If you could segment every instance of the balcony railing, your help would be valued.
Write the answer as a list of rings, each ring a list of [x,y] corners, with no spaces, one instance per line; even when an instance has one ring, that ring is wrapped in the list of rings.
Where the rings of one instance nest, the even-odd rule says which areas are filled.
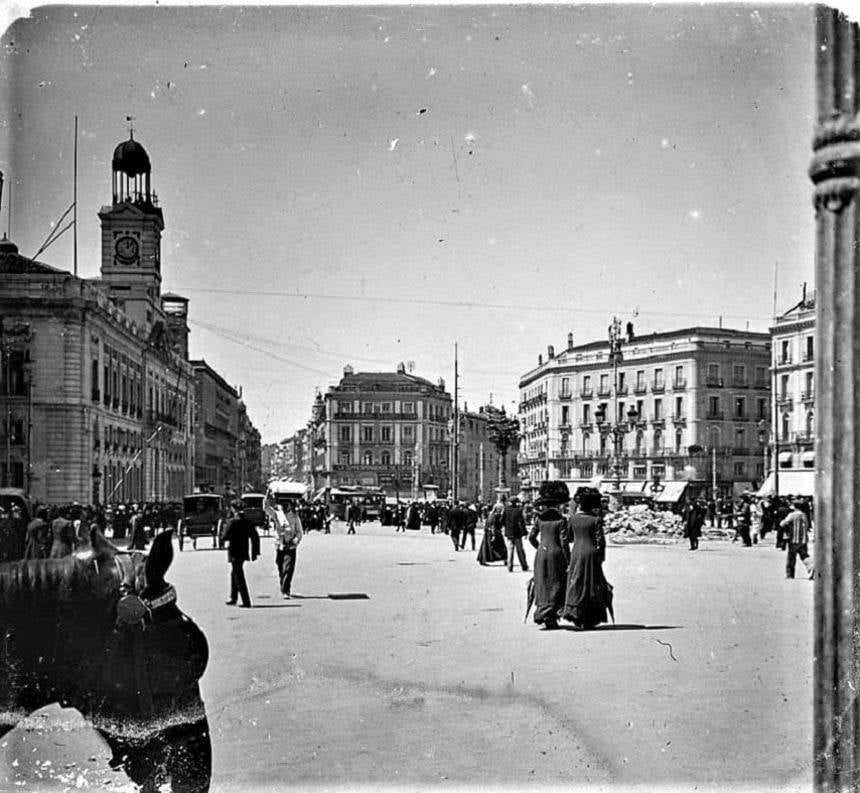
[[[778,405],[782,406],[785,405],[789,405],[793,404],[793,398],[791,394],[785,393],[777,395],[776,401]]]
[[[628,392],[628,386],[626,385],[619,385],[617,389],[616,390],[617,395],[622,396],[627,394]]]
[[[686,415],[682,414],[674,414],[672,417],[672,421],[676,424],[686,423],[687,419]]]
[[[640,383],[636,383],[633,388],[633,392],[636,394],[645,394],[647,391],[647,385]]]
[[[672,387],[675,390],[683,390],[687,388],[687,382],[686,378],[677,378],[673,380]]]
[[[562,400],[570,400],[572,397],[572,393],[569,391],[562,391],[559,395],[559,399]]]
[[[815,437],[813,432],[800,431],[793,434],[793,441],[801,443],[810,443],[814,442]]]
[[[722,411],[707,411],[705,418],[708,420],[725,420],[725,413]]]
[[[745,378],[738,378],[732,380],[732,387],[737,388],[749,388],[750,386],[749,380]]]
[[[810,390],[808,391],[804,391],[801,396],[801,400],[804,402],[810,402],[814,401],[814,390]]]
[[[659,428],[665,427],[666,423],[665,418],[651,418],[651,426]]]
[[[599,397],[610,397],[612,392],[610,387],[604,386],[599,387],[597,392]]]
[[[586,429],[590,430],[592,428],[593,424],[591,420],[584,420],[580,422],[578,426],[582,429]]]
[[[651,387],[652,393],[661,393],[665,392],[665,382],[654,382]]]
[[[580,398],[589,398],[593,397],[593,389],[589,387],[583,387],[580,391]]]
[[[706,378],[705,385],[708,387],[715,387],[719,388],[723,387],[724,383],[722,378],[718,377],[707,376]]]

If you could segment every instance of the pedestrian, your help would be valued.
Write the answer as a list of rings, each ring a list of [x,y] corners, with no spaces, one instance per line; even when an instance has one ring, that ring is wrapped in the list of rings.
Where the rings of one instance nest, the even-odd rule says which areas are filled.
[[[787,543],[786,535],[787,531],[783,526],[783,522],[790,512],[790,501],[785,498],[777,497],[775,500],[774,511],[775,541],[775,545],[778,550],[785,550]]]
[[[36,517],[30,521],[27,527],[24,556],[25,559],[32,559],[47,558],[50,554],[52,543],[51,527],[49,523],[49,514],[46,507],[39,507],[36,512]]]
[[[413,501],[409,505],[407,512],[405,529],[418,531],[421,527],[421,514],[417,503]]]
[[[253,523],[244,516],[245,504],[240,500],[232,501],[233,516],[226,527],[223,538],[224,543],[227,549],[229,563],[231,567],[230,586],[230,598],[225,605],[236,605],[238,596],[242,601],[241,606],[245,608],[251,608],[251,603],[243,568],[245,561],[255,561],[259,555],[260,547],[260,541],[258,533]]]
[[[522,542],[523,537],[528,536],[523,511],[518,498],[514,497],[504,508],[501,519],[504,537],[508,541],[507,557],[507,568],[509,572],[513,572],[514,556],[515,551],[522,571],[528,571],[529,568]]]
[[[436,504],[431,502],[427,506],[425,514],[425,521],[430,526],[431,534],[435,534],[439,519],[439,513]]]
[[[699,501],[695,501],[687,506],[685,517],[684,530],[685,535],[689,539],[690,545],[690,550],[698,550],[700,538],[705,519],[706,511],[706,506]]]
[[[761,499],[753,495],[751,506],[751,522],[750,533],[752,544],[757,545],[761,536],[763,536],[763,512]]]
[[[737,522],[736,537],[740,537],[745,547],[752,547],[751,536],[752,513],[751,502],[751,492],[746,492],[742,494],[737,517]]]
[[[356,523],[360,523],[361,519],[361,511],[359,506],[351,500],[346,507],[345,519],[348,525],[347,534],[356,534]]]
[[[297,548],[303,537],[303,526],[300,517],[297,513],[293,501],[289,501],[283,514],[283,521],[279,521],[277,525],[276,558],[276,565],[278,572],[281,592],[284,599],[289,599],[291,595],[291,586],[295,569]]]
[[[811,580],[815,576],[808,550],[808,543],[809,521],[804,511],[802,501],[797,500],[792,503],[793,510],[780,522],[780,527],[786,530],[787,551],[786,566],[786,578],[794,579],[795,573],[796,557],[800,557]]]
[[[143,515],[137,505],[133,505],[131,516],[129,520],[129,539],[128,550],[144,550],[147,542],[147,538]]]
[[[528,538],[530,543],[535,547],[533,588],[534,606],[534,622],[544,626],[546,630],[558,629],[558,621],[564,611],[569,557],[569,534],[568,523],[561,511],[562,505],[571,500],[566,483],[559,481],[543,481],[540,487],[539,494],[534,504],[538,514]]]
[[[483,566],[495,562],[507,562],[508,554],[502,529],[502,523],[501,514],[497,514],[495,520],[485,519],[484,524],[482,541],[477,556],[478,563]]]
[[[467,536],[471,537],[471,550],[474,551],[476,547],[476,543],[475,534],[478,521],[477,509],[473,504],[469,504],[465,509],[463,523],[461,530],[460,549],[465,550]]]
[[[569,520],[568,536],[572,543],[563,614],[563,618],[572,622],[576,629],[591,629],[608,620],[608,614],[612,614],[613,588],[605,578],[602,567],[605,557],[605,538],[601,513],[601,494],[594,488],[579,491],[578,510]],[[698,522],[699,509],[695,506],[693,511]]]
[[[448,520],[448,526],[450,535],[455,551],[459,551],[460,534],[465,526],[466,512],[464,505],[462,501],[458,501],[452,508],[449,513]]]
[[[71,555],[74,551],[75,547],[75,530],[72,522],[68,517],[68,513],[67,508],[57,512],[55,517],[51,524],[51,535],[52,539],[51,548],[49,554],[49,558],[60,558]]]

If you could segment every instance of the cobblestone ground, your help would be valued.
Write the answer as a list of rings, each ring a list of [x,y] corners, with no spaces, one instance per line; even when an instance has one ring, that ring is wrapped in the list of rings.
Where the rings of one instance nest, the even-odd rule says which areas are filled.
[[[310,534],[300,547],[292,601],[280,600],[274,572],[272,539],[263,539],[263,557],[246,568],[255,608],[247,610],[224,606],[229,573],[224,552],[205,550],[179,552],[170,574],[184,608],[210,637],[211,661],[202,685],[213,733],[214,791],[421,789],[612,790],[804,790],[810,787],[812,582],[784,579],[784,555],[768,544],[747,549],[727,542],[703,542],[698,553],[682,547],[610,546],[604,571],[615,587],[616,625],[585,633],[563,630],[547,633],[523,619],[527,574],[477,566],[473,552],[455,552],[447,536],[411,532],[404,534],[370,523],[351,536],[337,523],[333,535]]]

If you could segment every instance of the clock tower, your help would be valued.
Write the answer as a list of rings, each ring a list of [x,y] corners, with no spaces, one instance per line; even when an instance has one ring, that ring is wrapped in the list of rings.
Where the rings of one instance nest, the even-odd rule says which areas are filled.
[[[164,227],[162,211],[157,205],[157,198],[150,185],[150,160],[143,146],[130,135],[128,140],[120,143],[114,151],[112,162],[112,205],[103,207],[99,213],[102,232],[102,256],[101,267],[102,281],[112,299],[141,327],[150,333],[155,322],[161,319],[160,294],[161,285],[160,258],[161,233]]]

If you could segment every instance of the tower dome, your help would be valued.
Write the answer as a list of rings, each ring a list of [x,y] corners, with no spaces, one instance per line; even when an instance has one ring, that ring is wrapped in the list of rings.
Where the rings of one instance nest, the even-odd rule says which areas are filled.
[[[151,166],[149,157],[143,146],[133,138],[133,133],[129,133],[129,139],[118,144],[114,152],[112,160],[112,171],[113,205],[129,202],[139,206],[153,207],[154,203],[150,187],[150,178]]]
[[[151,169],[150,161],[147,153],[141,144],[133,139],[133,134],[130,134],[129,139],[118,144],[113,154],[112,167],[114,172],[121,172],[131,177],[149,173]]]

